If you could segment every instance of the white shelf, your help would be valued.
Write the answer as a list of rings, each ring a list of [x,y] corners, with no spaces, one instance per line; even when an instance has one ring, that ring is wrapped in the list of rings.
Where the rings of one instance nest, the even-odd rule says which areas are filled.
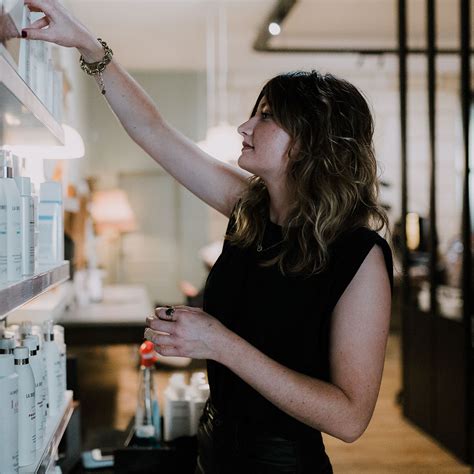
[[[48,472],[47,471],[54,461],[59,444],[68,424],[74,410],[73,401],[73,392],[68,390],[65,395],[65,398],[63,406],[59,413],[53,418],[48,418],[46,426],[46,430],[43,447],[37,451],[35,463],[20,468],[18,473],[28,474]]]
[[[7,314],[22,306],[41,294],[48,290],[69,279],[69,262],[65,261],[57,266],[46,268],[40,268],[38,273],[31,277],[12,283],[0,285],[0,320],[4,319]]]
[[[45,106],[23,80],[13,66],[0,53],[0,94],[1,118],[0,129],[3,125],[3,142],[9,145],[30,145],[34,143],[44,145],[64,145],[64,132],[61,125],[55,119]]]

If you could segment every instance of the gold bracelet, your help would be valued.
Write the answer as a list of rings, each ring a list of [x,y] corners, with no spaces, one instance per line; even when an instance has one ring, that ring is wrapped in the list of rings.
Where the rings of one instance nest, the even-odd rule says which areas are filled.
[[[100,61],[91,63],[87,63],[82,55],[80,57],[80,65],[81,69],[89,75],[98,76],[99,78],[101,93],[105,95],[106,92],[102,74],[106,66],[112,61],[113,52],[110,47],[108,47],[107,43],[100,38],[97,39],[101,44],[104,50],[104,57]]]

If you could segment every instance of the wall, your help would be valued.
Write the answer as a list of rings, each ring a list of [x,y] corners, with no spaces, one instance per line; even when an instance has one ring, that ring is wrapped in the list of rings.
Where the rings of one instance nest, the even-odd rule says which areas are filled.
[[[93,80],[88,85],[89,130],[90,142],[89,150],[90,174],[98,178],[98,188],[106,189],[118,186],[126,190],[138,223],[137,231],[123,236],[119,248],[110,253],[110,242],[103,242],[101,256],[109,271],[109,281],[120,281],[146,284],[152,300],[167,303],[182,302],[182,296],[178,287],[179,281],[185,279],[197,287],[201,286],[205,278],[204,267],[198,256],[198,250],[211,241],[209,229],[209,209],[173,179],[129,138],[99,93]],[[133,76],[146,90],[158,105],[160,111],[169,122],[190,138],[197,141],[204,137],[206,128],[205,82],[202,74],[193,72],[185,73],[150,73],[132,72]],[[119,269],[112,261],[119,252]]]

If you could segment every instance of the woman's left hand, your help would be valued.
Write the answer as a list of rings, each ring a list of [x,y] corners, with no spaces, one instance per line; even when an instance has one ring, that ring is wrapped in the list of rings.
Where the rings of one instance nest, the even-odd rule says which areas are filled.
[[[187,357],[198,359],[207,359],[218,360],[221,349],[225,344],[230,332],[222,323],[199,308],[184,306],[176,306],[172,307],[156,307],[154,316],[148,317],[146,323],[148,327],[145,331],[144,337],[153,342],[159,355]]]

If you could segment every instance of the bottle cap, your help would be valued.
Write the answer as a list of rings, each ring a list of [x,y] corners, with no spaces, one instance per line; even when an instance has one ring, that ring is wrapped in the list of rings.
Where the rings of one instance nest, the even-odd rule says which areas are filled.
[[[28,347],[22,346],[17,346],[14,350],[14,359],[17,360],[21,360],[28,359],[29,357],[29,351]]]
[[[30,321],[22,321],[20,325],[20,334],[23,338],[27,336],[32,335],[32,322]]]
[[[153,366],[158,359],[156,352],[154,348],[154,344],[150,341],[146,341],[141,344],[139,351],[141,358],[141,365],[147,367]]]
[[[7,150],[0,150],[0,178],[11,178],[13,173],[12,167],[11,164],[10,152]]]
[[[39,340],[38,336],[34,335],[30,335],[23,339],[23,345],[27,347],[30,351],[30,355],[31,355],[31,351],[37,351],[39,348]]]
[[[54,332],[55,340],[56,340],[61,343],[64,343],[64,327],[59,325],[54,325]]]
[[[31,196],[31,181],[29,177],[27,177],[15,176],[14,179],[16,183],[18,189],[21,196]]]
[[[0,355],[0,377],[5,377],[15,372],[14,367],[14,358],[10,355],[2,354],[4,355]]]
[[[44,340],[47,341],[54,341],[54,321],[52,320],[47,320],[43,322],[43,330]]]

